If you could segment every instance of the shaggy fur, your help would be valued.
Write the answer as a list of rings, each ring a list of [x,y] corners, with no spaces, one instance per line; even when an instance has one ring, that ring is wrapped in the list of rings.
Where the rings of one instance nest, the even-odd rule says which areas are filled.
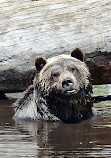
[[[79,122],[84,119],[90,118],[93,114],[92,109],[93,104],[91,96],[92,91],[92,87],[90,81],[90,74],[88,69],[86,65],[83,61],[84,54],[83,54],[81,50],[77,48],[77,49],[73,50],[71,54],[71,56],[67,55],[62,55],[48,59],[47,60],[44,58],[40,57],[36,59],[35,63],[36,69],[37,67],[38,74],[35,78],[32,86],[31,86],[25,91],[20,99],[19,99],[14,103],[15,113],[14,117],[20,119],[29,119],[36,120],[40,119],[53,121],[62,120],[63,122],[72,123]],[[63,81],[67,78],[71,80],[71,85],[73,81],[73,84],[70,90],[66,90],[63,85]]]

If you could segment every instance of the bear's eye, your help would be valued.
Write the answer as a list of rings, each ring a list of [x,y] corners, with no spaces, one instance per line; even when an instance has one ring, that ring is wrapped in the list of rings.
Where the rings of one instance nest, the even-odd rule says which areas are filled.
[[[56,83],[59,79],[60,74],[58,73],[53,73],[52,76],[52,78]]]
[[[71,67],[71,72],[74,73],[76,69],[73,67],[72,69]]]
[[[59,73],[55,73],[51,76],[53,76],[53,78],[57,78],[61,75]]]

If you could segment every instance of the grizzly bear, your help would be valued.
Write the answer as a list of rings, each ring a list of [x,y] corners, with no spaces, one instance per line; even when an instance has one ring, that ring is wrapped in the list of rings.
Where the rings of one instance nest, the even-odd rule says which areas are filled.
[[[90,74],[88,69],[84,61],[84,54],[78,47],[71,52],[71,55],[65,55],[65,54],[46,59],[42,57],[38,57],[35,62],[35,65],[37,70],[37,74],[34,79],[33,83],[23,94],[21,98],[17,100],[14,104],[15,113],[14,118],[17,119],[23,119],[38,120],[40,119],[48,121],[48,120],[53,121],[61,120],[62,121],[68,123],[73,123],[80,122],[80,121],[91,117],[94,115],[92,109],[93,103],[91,95],[92,91],[92,86],[90,82]]]

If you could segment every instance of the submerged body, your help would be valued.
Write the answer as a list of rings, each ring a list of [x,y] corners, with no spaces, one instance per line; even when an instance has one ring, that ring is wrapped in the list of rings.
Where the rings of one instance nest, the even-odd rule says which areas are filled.
[[[84,119],[90,118],[93,114],[92,109],[93,104],[91,95],[92,91],[92,87],[90,81],[90,74],[88,69],[86,65],[83,61],[84,54],[81,50],[77,48],[77,49],[73,50],[71,54],[72,55],[62,55],[51,58],[46,60],[46,59],[42,57],[38,57],[36,60],[35,65],[38,72],[38,73],[34,80],[32,85],[24,92],[23,96],[14,103],[15,113],[14,117],[20,119],[30,119],[35,120],[42,119],[47,121],[48,120],[52,121],[61,120],[64,122],[73,122],[71,123],[79,122]]]

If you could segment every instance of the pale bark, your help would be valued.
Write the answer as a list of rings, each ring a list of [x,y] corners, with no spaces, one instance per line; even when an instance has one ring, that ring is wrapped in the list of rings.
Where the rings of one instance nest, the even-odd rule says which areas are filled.
[[[111,83],[111,73],[109,74],[111,67],[111,56],[107,53],[111,53],[111,0],[107,0],[103,1],[99,0],[51,0],[41,0],[37,1],[25,0],[1,0],[0,3],[0,91],[5,92],[11,92],[23,90],[30,84],[29,80],[32,72],[34,69],[34,61],[36,56],[40,56],[49,57],[63,53],[69,53],[73,48],[78,47],[80,48],[88,54],[90,53],[99,51],[100,53],[95,54],[101,56],[103,51],[106,59],[107,54],[108,56],[107,61],[105,65],[102,63],[106,67],[108,62],[108,71],[104,72],[103,76],[107,79],[99,80],[99,73],[94,79],[93,83]],[[99,57],[95,64],[100,64],[99,59],[101,60]],[[87,62],[90,67],[91,68],[90,62]],[[92,62],[93,59],[87,59]],[[102,68],[103,67],[99,67],[101,72]],[[96,66],[94,70],[96,73]],[[102,59],[104,61],[104,56]]]

